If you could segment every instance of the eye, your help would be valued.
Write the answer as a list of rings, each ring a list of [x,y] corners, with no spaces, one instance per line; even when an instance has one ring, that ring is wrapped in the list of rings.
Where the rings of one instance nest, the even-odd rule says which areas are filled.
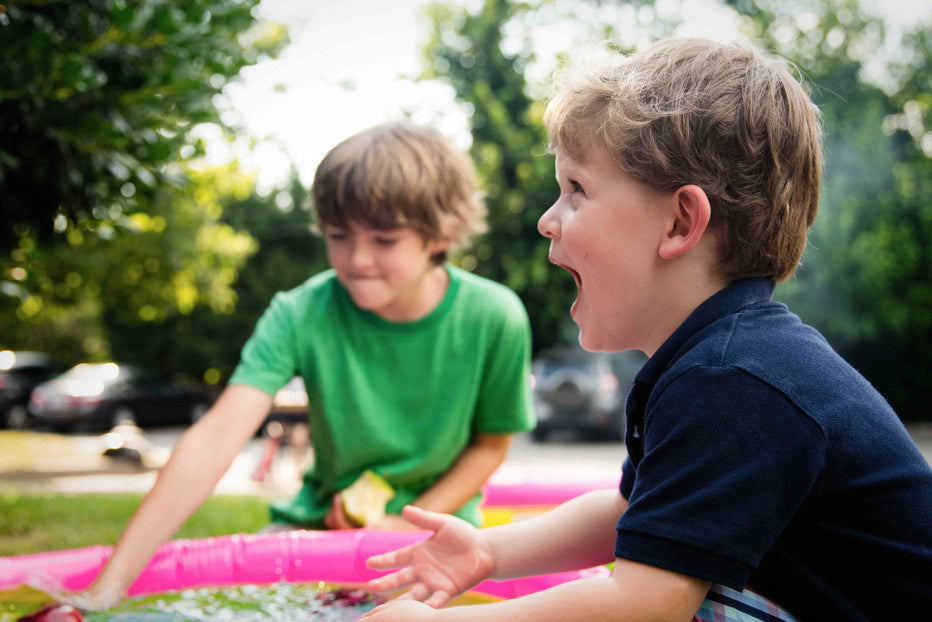
[[[398,238],[390,236],[377,236],[375,239],[376,243],[381,246],[391,246],[397,243]]]
[[[568,181],[573,193],[580,193],[585,195],[585,191],[579,182],[570,178]]]
[[[328,241],[335,242],[346,240],[347,236],[346,232],[339,230],[327,230],[325,234]]]

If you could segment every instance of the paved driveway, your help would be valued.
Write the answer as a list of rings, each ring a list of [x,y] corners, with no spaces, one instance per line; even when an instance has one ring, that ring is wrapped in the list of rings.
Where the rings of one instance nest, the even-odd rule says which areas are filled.
[[[120,458],[101,459],[102,437],[88,436],[51,437],[47,440],[71,445],[74,455],[70,461],[32,460],[30,468],[14,471],[0,460],[0,488],[19,487],[58,492],[146,492],[154,483],[158,466],[164,463],[185,428],[179,427],[146,430],[144,434],[148,449],[147,459],[143,465]],[[617,476],[626,453],[622,442],[576,442],[560,438],[546,443],[534,443],[527,433],[516,437],[504,468],[530,472],[537,476],[550,472],[564,474],[570,472],[605,477]],[[250,494],[280,498],[293,494],[300,486],[301,475],[287,446],[277,453],[270,476],[263,482],[257,482],[252,477],[267,448],[265,438],[256,438],[249,442],[218,485],[216,492],[222,494]],[[926,459],[932,464],[932,424],[910,427],[910,432]]]

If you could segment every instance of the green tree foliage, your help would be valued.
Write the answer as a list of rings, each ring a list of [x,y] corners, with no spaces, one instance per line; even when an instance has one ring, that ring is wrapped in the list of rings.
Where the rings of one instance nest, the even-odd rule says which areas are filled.
[[[221,220],[225,203],[246,200],[256,192],[252,178],[231,166],[217,172],[190,167],[204,152],[196,133],[201,124],[222,124],[223,86],[244,67],[280,50],[285,41],[283,27],[259,21],[252,15],[258,0],[194,0],[182,3],[160,0],[129,3],[122,0],[91,0],[79,3],[60,1],[23,1],[8,4],[0,15],[0,48],[11,61],[0,75],[0,300],[1,341],[7,347],[47,350],[71,362],[112,356],[158,366],[168,371],[202,372],[185,353],[171,354],[172,345],[194,343],[199,331],[193,318],[231,313],[238,299],[233,287],[243,262],[257,250],[254,238]]]
[[[224,221],[239,230],[248,230],[258,245],[258,250],[240,271],[234,290],[237,297],[236,314],[223,319],[217,341],[226,342],[227,351],[212,360],[225,378],[238,361],[240,350],[275,293],[295,287],[311,276],[328,267],[324,245],[321,237],[311,231],[312,218],[309,194],[293,172],[287,185],[263,197],[254,194],[244,200],[232,202],[225,207]]]
[[[168,0],[129,2],[122,0],[90,0],[83,2],[25,0],[8,4],[0,19],[0,48],[8,60],[0,77],[0,243],[6,246],[28,231],[51,235],[56,217],[119,226],[120,216],[146,210],[140,205],[163,185],[174,181],[164,166],[199,154],[201,146],[188,135],[197,124],[221,120],[214,99],[228,80],[236,76],[241,68],[278,49],[284,41],[281,28],[256,22],[251,12],[258,0],[193,0],[181,3]]]
[[[854,0],[786,4],[761,0],[737,5],[751,19],[752,34],[768,48],[784,55],[802,67],[824,119],[826,167],[819,214],[811,232],[809,246],[796,280],[782,287],[779,294],[808,321],[818,327],[841,352],[877,386],[905,420],[929,418],[925,405],[932,396],[932,351],[927,336],[932,333],[932,209],[932,158],[932,80],[928,77],[932,53],[928,26],[917,25],[884,59],[885,22],[869,14]],[[872,61],[883,69],[874,76],[867,72]]]
[[[160,360],[162,369],[173,368],[165,354],[154,356],[158,339],[185,341],[180,334],[163,330],[164,325],[202,309],[214,314],[231,314],[237,298],[233,288],[239,269],[256,249],[255,239],[221,221],[223,202],[243,200],[254,194],[253,178],[230,165],[220,168],[186,172],[187,184],[173,193],[158,193],[146,204],[147,212],[139,211],[125,219],[118,234],[100,235],[105,229],[99,226],[93,236],[80,226],[69,223],[43,244],[30,236],[22,236],[11,253],[13,278],[7,289],[13,295],[0,299],[0,321],[8,328],[3,336],[5,346],[54,352],[67,361],[116,356],[127,362],[153,363]]]
[[[929,129],[932,112],[932,29],[918,23],[890,58],[883,59],[884,22],[866,13],[856,0],[727,0],[741,30],[761,47],[796,62],[825,118],[826,176],[820,210],[798,277],[778,288],[778,296],[816,327],[884,393],[904,419],[929,418],[924,405],[932,396],[932,351],[927,338],[932,332],[932,193],[932,133]],[[488,188],[492,232],[478,249],[478,270],[514,287],[528,305],[535,331],[535,348],[557,341],[575,290],[572,283],[545,262],[547,244],[536,232],[534,223],[556,193],[540,120],[541,85],[525,81],[542,64],[530,43],[533,25],[545,30],[573,23],[588,41],[610,39],[621,48],[676,33],[684,13],[673,3],[631,2],[623,5],[595,0],[561,3],[539,0],[529,3],[488,0],[474,13],[442,6],[431,9],[434,32],[427,48],[430,75],[449,80],[473,117],[473,154]],[[869,62],[884,66],[879,79],[866,71]],[[574,41],[565,38],[558,52],[571,53]],[[523,36],[524,45],[509,47],[509,40]]]
[[[138,317],[109,310],[106,324],[114,358],[125,361],[141,359],[164,370],[203,378],[211,384],[220,384],[229,376],[239,359],[240,351],[275,292],[293,288],[327,266],[321,238],[312,233],[307,193],[294,173],[286,187],[261,195],[256,192],[251,177],[238,172],[233,164],[199,172],[202,192],[216,192],[220,203],[215,206],[223,218],[214,225],[225,231],[249,231],[248,237],[219,237],[227,253],[238,243],[249,243],[249,258],[244,258],[235,271],[222,268],[223,251],[200,254],[198,266],[210,270],[222,270],[229,276],[236,275],[236,280],[226,285],[219,306],[200,304],[186,312],[164,313],[153,321],[141,322]]]
[[[537,231],[537,219],[556,198],[553,158],[547,154],[547,144],[542,125],[543,104],[529,95],[524,70],[531,54],[528,49],[511,55],[503,51],[503,26],[521,10],[521,6],[502,0],[488,0],[475,15],[443,4],[434,4],[429,8],[433,31],[425,52],[428,65],[427,78],[441,77],[451,82],[459,98],[471,112],[473,144],[470,151],[482,180],[489,212],[489,233],[476,243],[474,253],[460,259],[463,266],[507,285],[522,297],[531,317],[535,350],[558,341],[566,326],[567,310],[575,294],[575,286],[571,276],[547,264],[548,243]]]

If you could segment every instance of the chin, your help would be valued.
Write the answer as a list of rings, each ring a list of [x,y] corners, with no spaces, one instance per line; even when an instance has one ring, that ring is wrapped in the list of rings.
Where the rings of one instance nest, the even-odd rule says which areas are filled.
[[[604,348],[600,346],[599,339],[595,336],[591,335],[581,327],[578,340],[579,344],[583,349],[591,352],[604,351]]]
[[[351,297],[355,305],[360,309],[371,312],[377,312],[383,305],[381,301],[377,301],[372,299],[363,297],[361,298]]]
[[[633,349],[631,346],[620,342],[616,339],[611,339],[610,336],[600,333],[595,333],[585,330],[581,326],[578,341],[580,346],[585,350],[591,352],[616,352]]]

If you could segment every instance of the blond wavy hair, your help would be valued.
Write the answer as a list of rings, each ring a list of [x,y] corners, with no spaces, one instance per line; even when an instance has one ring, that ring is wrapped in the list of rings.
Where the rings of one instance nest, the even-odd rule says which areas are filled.
[[[668,39],[655,43],[645,51],[594,63],[583,69],[561,69],[554,77],[555,94],[548,105],[544,118],[552,150],[558,149],[579,160],[584,160],[594,138],[604,142],[622,171],[659,191],[671,191],[693,183],[704,190],[712,206],[710,227],[722,236],[718,270],[729,280],[763,275],[782,282],[793,274],[805,249],[807,233],[816,216],[823,169],[821,114],[798,79],[791,74],[789,64],[736,44],[723,44],[701,39]]]

